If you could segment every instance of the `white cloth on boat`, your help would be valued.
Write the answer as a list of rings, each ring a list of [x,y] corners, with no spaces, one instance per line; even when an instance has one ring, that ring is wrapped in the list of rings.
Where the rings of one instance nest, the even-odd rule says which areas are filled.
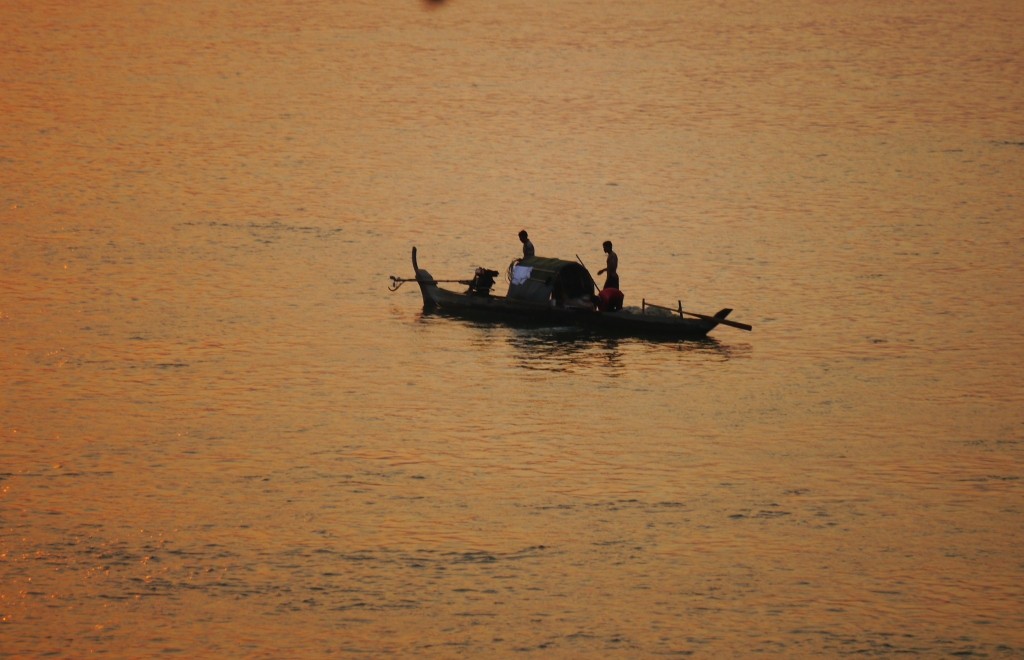
[[[511,282],[514,285],[520,285],[526,282],[530,277],[533,268],[528,266],[514,266]]]

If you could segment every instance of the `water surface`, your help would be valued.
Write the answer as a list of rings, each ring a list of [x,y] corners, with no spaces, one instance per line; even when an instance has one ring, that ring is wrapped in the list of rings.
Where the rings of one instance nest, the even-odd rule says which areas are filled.
[[[0,655],[497,656],[601,657],[891,654],[1017,656],[1024,650],[1022,526],[1022,251],[1020,185],[1024,169],[1019,2],[783,3],[321,2],[280,3],[14,3],[2,46],[0,162]],[[627,305],[646,300],[710,313],[729,306],[754,332],[719,327],[705,342],[653,342],[585,336],[566,328],[517,328],[424,314],[413,285],[388,293],[388,275],[411,276],[410,248],[437,278],[466,278],[478,264],[504,272],[526,227],[540,253],[602,266],[601,241],[615,241]]]

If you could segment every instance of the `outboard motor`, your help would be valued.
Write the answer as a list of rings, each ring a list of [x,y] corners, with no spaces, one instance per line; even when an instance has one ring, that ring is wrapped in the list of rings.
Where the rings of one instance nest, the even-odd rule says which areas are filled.
[[[480,296],[489,296],[495,282],[495,278],[499,272],[481,267],[477,267],[473,279],[470,283],[467,293]]]

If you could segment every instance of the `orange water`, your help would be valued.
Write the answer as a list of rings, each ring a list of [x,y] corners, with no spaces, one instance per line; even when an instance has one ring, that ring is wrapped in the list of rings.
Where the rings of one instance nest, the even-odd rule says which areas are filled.
[[[1022,461],[1024,457],[1021,188],[1024,133],[1020,2],[660,2],[311,1],[300,3],[5,3],[0,72],[0,656],[442,656],[694,656],[1024,653]],[[388,275],[411,276],[410,247],[437,278],[467,278],[477,264],[504,271],[524,227],[539,252],[602,267],[601,241],[614,240],[627,304],[647,300],[709,313],[728,306],[753,332],[718,327],[709,342],[660,343],[579,336],[569,329],[520,329],[423,315],[413,284],[388,294]]]

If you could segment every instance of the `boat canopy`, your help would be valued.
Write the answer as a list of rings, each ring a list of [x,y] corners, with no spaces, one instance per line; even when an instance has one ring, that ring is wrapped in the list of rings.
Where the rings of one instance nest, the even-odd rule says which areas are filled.
[[[593,292],[593,281],[588,271],[580,263],[553,258],[537,257],[528,257],[513,264],[510,284],[507,298],[545,304],[552,300],[557,304],[563,304],[574,299],[588,298]]]

